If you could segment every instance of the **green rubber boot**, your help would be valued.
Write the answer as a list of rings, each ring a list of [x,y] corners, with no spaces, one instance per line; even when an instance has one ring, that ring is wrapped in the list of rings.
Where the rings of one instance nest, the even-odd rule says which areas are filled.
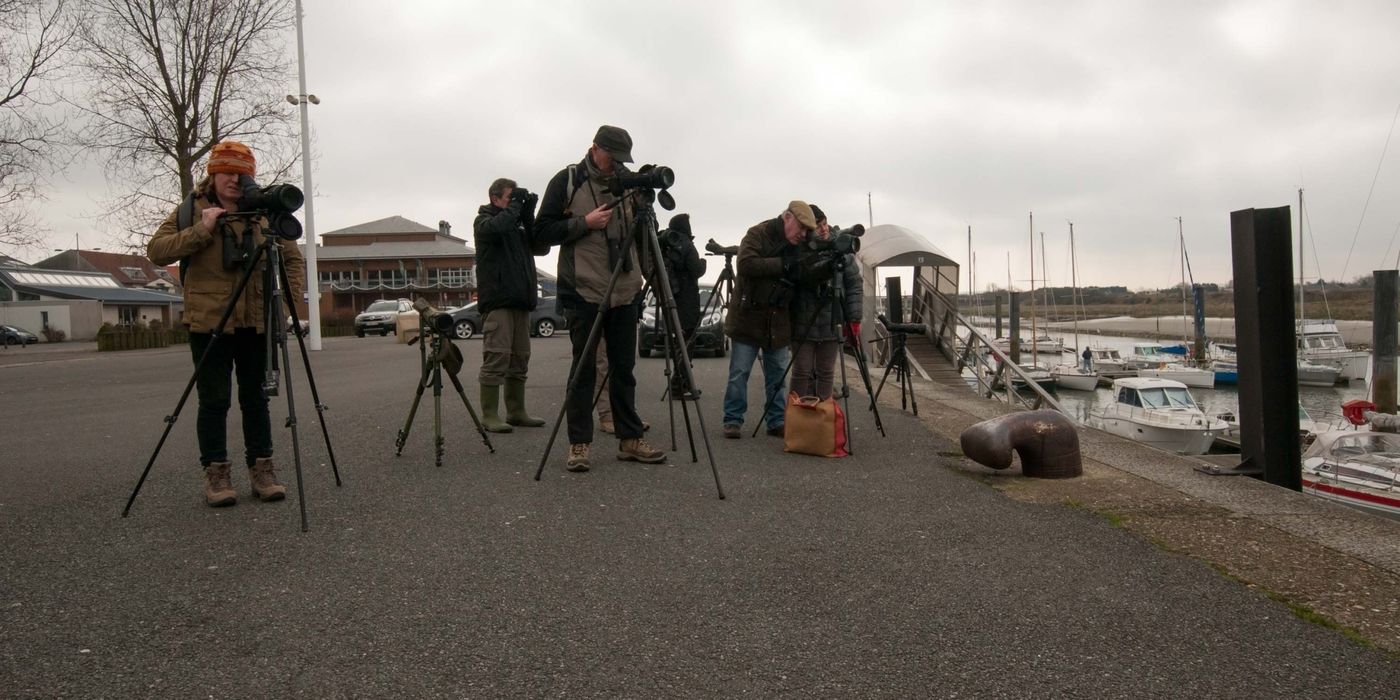
[[[481,416],[481,424],[486,431],[498,433],[508,433],[513,432],[513,428],[508,423],[502,421],[498,414],[500,399],[500,386],[482,384],[479,389],[480,402],[482,407]]]
[[[507,410],[507,423],[514,426],[533,427],[540,427],[546,425],[544,420],[530,416],[525,409],[525,380],[507,378],[505,385],[505,402]]]

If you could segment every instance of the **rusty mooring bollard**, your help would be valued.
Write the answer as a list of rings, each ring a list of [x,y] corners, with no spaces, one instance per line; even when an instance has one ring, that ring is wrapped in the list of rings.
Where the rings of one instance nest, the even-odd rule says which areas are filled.
[[[960,436],[961,447],[967,457],[985,466],[995,469],[1005,469],[1011,465],[1013,450],[1020,456],[1023,474],[1029,477],[1054,479],[1076,477],[1083,474],[1078,435],[1073,422],[1055,410],[1038,410],[1011,414],[978,423],[964,430]]]

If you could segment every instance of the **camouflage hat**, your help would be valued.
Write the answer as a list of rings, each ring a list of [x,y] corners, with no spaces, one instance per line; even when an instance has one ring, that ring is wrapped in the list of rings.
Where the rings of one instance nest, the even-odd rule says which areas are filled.
[[[810,206],[806,203],[800,200],[792,200],[786,210],[792,214],[805,229],[810,230],[814,230],[817,226],[816,219]]]
[[[631,153],[632,139],[626,130],[616,126],[604,125],[598,129],[592,142],[604,150],[616,161],[624,163],[634,162]]]

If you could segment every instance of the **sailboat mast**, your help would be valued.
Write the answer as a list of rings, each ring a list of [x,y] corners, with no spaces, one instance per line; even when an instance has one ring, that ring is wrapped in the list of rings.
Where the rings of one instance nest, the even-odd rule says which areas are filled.
[[[1187,280],[1185,266],[1185,252],[1184,235],[1182,227],[1182,217],[1177,216],[1180,251],[1180,260],[1182,287],[1183,319],[1183,346],[1189,347],[1188,343],[1189,339],[1187,330],[1189,326],[1190,315],[1188,314],[1187,293]]]
[[[1078,315],[1075,305],[1075,297],[1078,293],[1077,278],[1077,262],[1076,258],[1073,225],[1072,221],[1069,221],[1069,229],[1071,252],[1072,294],[1071,301],[1073,324],[1075,341],[1074,346],[1076,358],[1079,352],[1079,346]]]
[[[1035,300],[1034,255],[1034,237],[1033,212],[1030,212],[1030,231],[1030,290],[1029,295],[1030,299],[1032,334],[1032,366],[1038,365],[1038,337]]]
[[[1298,229],[1299,251],[1299,287],[1298,291],[1299,307],[1299,318],[1302,322],[1299,327],[1303,329],[1306,318],[1304,291],[1305,287],[1304,268],[1304,239],[1303,225],[1304,221],[1303,200],[1303,190],[1300,186],[1298,191],[1299,201],[1299,224]]]

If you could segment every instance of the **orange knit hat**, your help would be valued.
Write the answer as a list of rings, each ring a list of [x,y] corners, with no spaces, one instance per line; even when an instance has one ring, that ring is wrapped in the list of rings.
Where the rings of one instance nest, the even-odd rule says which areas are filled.
[[[225,173],[255,176],[255,159],[250,149],[245,145],[237,141],[227,140],[219,143],[212,147],[206,171],[210,174]]]

